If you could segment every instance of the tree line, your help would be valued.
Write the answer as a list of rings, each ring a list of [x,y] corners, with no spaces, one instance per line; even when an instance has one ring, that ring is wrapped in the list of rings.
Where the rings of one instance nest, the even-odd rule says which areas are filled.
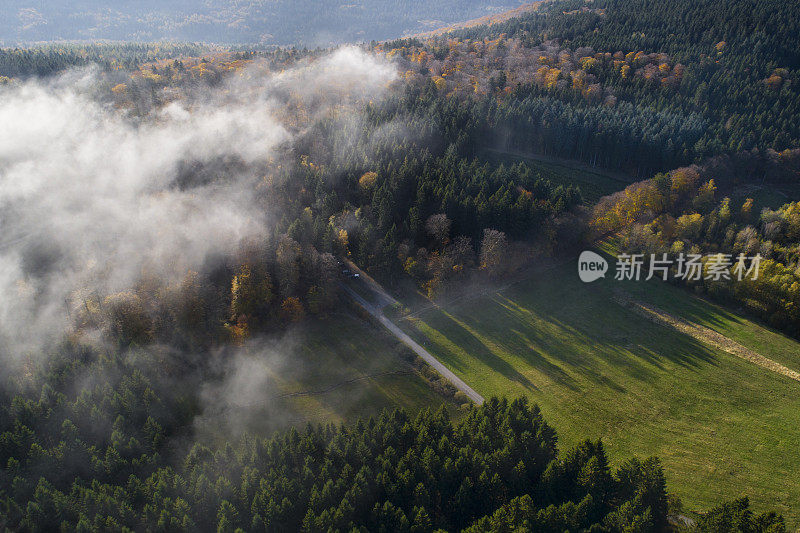
[[[185,414],[174,392],[160,388],[156,378],[117,360],[100,358],[93,363],[114,369],[119,381],[74,396],[59,380],[70,377],[69,365],[53,372],[37,398],[18,396],[3,405],[0,421],[0,458],[6,466],[0,473],[0,526],[23,531],[363,531],[423,532],[435,530],[494,531],[665,531],[681,508],[679,500],[670,494],[658,459],[629,459],[612,468],[602,442],[587,440],[559,454],[556,431],[546,423],[537,407],[522,399],[511,401],[493,398],[454,423],[445,411],[424,410],[415,417],[399,409],[349,426],[314,426],[286,431],[267,439],[249,437],[214,448],[196,443],[177,456],[168,445]],[[701,517],[691,531],[786,531],[783,519],[773,513],[753,514],[746,499],[727,503]]]
[[[623,251],[660,257],[665,254],[674,259],[680,254],[702,255],[703,275],[698,279],[688,279],[681,282],[724,302],[743,308],[773,326],[796,336],[800,335],[800,275],[800,202],[789,202],[776,209],[764,207],[759,211],[752,198],[731,199],[728,195],[741,180],[759,177],[775,184],[788,179],[795,180],[800,166],[800,149],[780,153],[748,153],[714,159],[701,166],[686,167],[656,175],[653,179],[637,183],[614,195],[602,199],[594,209],[592,224],[596,232],[620,232],[620,244]],[[740,279],[734,272],[740,256],[751,258],[757,255],[762,258],[757,273]],[[728,263],[724,277],[708,275],[708,269],[721,261],[719,253]]]

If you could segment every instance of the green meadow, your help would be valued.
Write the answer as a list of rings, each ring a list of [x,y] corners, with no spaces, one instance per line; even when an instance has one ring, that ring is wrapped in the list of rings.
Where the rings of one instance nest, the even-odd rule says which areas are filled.
[[[651,321],[614,302],[613,291],[622,288],[633,296],[723,333],[746,346],[791,367],[800,367],[800,344],[736,314],[696,298],[684,290],[661,282],[618,282],[608,278],[584,285],[570,263],[499,291],[422,310],[396,322],[485,397],[526,395],[540,405],[548,421],[558,430],[562,449],[584,438],[602,438],[612,458],[660,456],[668,477],[668,489],[680,496],[688,510],[704,510],[724,500],[747,494],[756,509],[777,509],[793,524],[799,521],[800,487],[795,476],[800,466],[800,384]]]
[[[351,423],[359,419],[378,415],[384,409],[404,408],[413,413],[425,408],[437,409],[444,404],[455,407],[451,400],[436,392],[407,362],[411,352],[387,332],[345,311],[321,321],[307,323],[290,332],[280,341],[259,345],[248,350],[249,372],[263,378],[252,403],[240,400],[224,417],[238,421],[235,426],[247,427],[248,432],[262,435],[293,426],[302,427],[306,424]],[[224,438],[227,419],[212,425],[212,437]]]

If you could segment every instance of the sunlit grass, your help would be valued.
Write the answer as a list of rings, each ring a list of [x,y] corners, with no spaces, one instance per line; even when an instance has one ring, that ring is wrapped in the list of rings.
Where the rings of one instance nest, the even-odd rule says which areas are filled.
[[[569,267],[493,294],[422,312],[398,323],[484,396],[525,394],[541,406],[546,417],[559,431],[563,448],[581,439],[602,437],[613,458],[658,455],[665,464],[670,490],[679,494],[689,508],[701,510],[727,499],[748,493],[757,509],[776,508],[796,525],[800,506],[800,489],[793,474],[800,466],[799,384],[639,316],[612,300],[612,290],[621,286],[612,279],[585,285]],[[681,289],[662,283],[626,283],[623,288],[634,296],[723,333],[742,344],[793,368],[800,366],[800,344],[740,316],[697,299]]]

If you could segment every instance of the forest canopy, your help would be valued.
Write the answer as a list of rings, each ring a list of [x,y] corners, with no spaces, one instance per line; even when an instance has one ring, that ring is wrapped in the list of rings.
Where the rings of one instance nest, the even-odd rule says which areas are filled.
[[[0,48],[0,293],[0,361],[7,369],[0,386],[0,527],[11,530],[308,531],[786,531],[782,516],[753,512],[746,496],[698,513],[682,509],[657,458],[609,458],[599,439],[559,450],[556,432],[526,399],[494,399],[473,407],[450,386],[433,386],[451,410],[388,410],[378,417],[287,429],[268,435],[245,431],[223,443],[202,439],[196,430],[210,404],[209,387],[226,391],[231,368],[249,370],[244,361],[303,327],[341,314],[373,325],[342,290],[353,263],[390,289],[402,287],[423,299],[456,294],[461,287],[509,282],[532,265],[557,261],[602,238],[628,254],[701,254],[705,266],[718,255],[763,257],[761,277],[738,283],[703,278],[687,287],[750,314],[794,337],[800,336],[800,197],[800,163],[800,13],[789,0],[736,0],[717,4],[684,0],[568,0],[544,3],[531,13],[497,23],[330,50],[305,48],[353,37],[353,24],[376,11],[393,14],[357,40],[382,39],[422,29],[429,5],[368,3],[352,20],[348,6],[275,3],[278,15],[291,9],[296,24],[268,31],[262,2],[207,4],[203,18],[159,12],[159,17],[110,20],[109,31],[149,38],[155,34],[208,41],[261,40],[259,45],[79,43]],[[54,30],[50,16],[13,3],[0,9],[22,24],[9,39],[32,39]],[[614,187],[594,196],[571,178],[586,170],[602,172]],[[474,3],[436,7],[443,22],[485,13]],[[443,377],[418,362],[403,371],[440,385]],[[769,186],[780,192],[782,202],[761,205],[751,193]],[[552,162],[568,167],[567,177],[545,170]],[[328,18],[337,36],[319,30],[319,18]],[[89,1],[85,17],[91,18],[100,4]],[[276,42],[305,46],[275,48]]]

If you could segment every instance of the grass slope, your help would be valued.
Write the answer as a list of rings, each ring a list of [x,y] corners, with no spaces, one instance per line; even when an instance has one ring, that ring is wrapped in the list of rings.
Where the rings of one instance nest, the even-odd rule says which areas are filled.
[[[406,362],[407,348],[385,332],[353,315],[342,313],[323,321],[307,323],[291,332],[281,341],[259,344],[249,349],[247,374],[262,376],[250,403],[247,392],[254,387],[241,387],[239,383],[249,381],[245,375],[228,387],[227,396],[240,396],[220,418],[207,424],[211,438],[227,438],[226,433],[244,427],[250,432],[263,435],[292,426],[302,426],[307,423],[347,423],[378,414],[384,409],[405,408],[412,412],[428,407],[435,409],[445,403],[451,406],[456,404],[436,392]]]
[[[635,299],[649,301],[665,311],[716,331],[737,342],[795,371],[800,371],[800,344],[794,339],[714,303],[683,290],[675,288],[671,290],[653,290],[652,284],[630,283],[625,285],[627,291]],[[675,297],[675,291],[682,293],[680,297]]]
[[[800,466],[799,384],[643,318],[613,301],[611,292],[621,284],[611,279],[583,285],[570,264],[490,295],[422,311],[398,323],[482,395],[527,395],[541,406],[546,417],[558,429],[563,448],[584,437],[603,438],[613,458],[657,455],[663,460],[671,492],[677,492],[689,509],[701,510],[742,494],[748,494],[757,509],[773,508],[783,512],[791,524],[797,524],[800,505],[800,489],[793,474]],[[699,301],[681,289],[662,283],[626,283],[623,287],[637,297],[727,334],[742,344],[789,365],[799,361],[800,344],[734,314]]]
[[[298,354],[304,363],[303,368],[281,373],[286,383],[283,390],[288,393],[300,391],[325,389],[354,378],[399,371],[407,373],[378,376],[343,386],[329,393],[290,398],[294,408],[308,417],[322,421],[353,421],[358,418],[375,415],[385,408],[403,407],[412,411],[417,411],[426,407],[438,407],[446,400],[437,393],[405,363],[404,356],[408,356],[408,348],[384,331],[350,315],[339,315],[320,324],[313,324],[303,333]]]

